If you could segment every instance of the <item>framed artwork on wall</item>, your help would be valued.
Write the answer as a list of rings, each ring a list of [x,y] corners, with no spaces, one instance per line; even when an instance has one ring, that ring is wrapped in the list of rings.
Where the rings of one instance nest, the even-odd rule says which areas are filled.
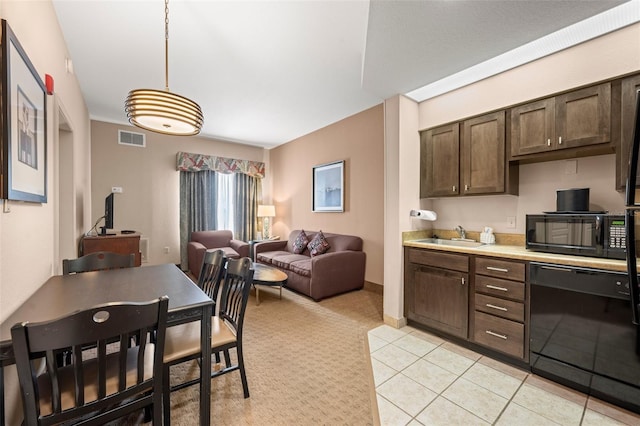
[[[313,212],[344,212],[344,160],[316,166],[313,167]]]
[[[1,86],[2,118],[0,122],[2,142],[1,152],[2,158],[2,184],[0,190],[0,198],[5,199],[43,203],[47,203],[47,166],[46,91],[45,86],[6,20],[1,20],[2,40]]]

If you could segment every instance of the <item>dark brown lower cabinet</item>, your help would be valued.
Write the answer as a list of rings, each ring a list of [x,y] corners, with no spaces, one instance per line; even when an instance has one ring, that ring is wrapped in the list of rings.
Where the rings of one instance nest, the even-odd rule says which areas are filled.
[[[407,248],[405,259],[405,312],[408,319],[449,334],[466,339],[468,335],[468,314],[469,292],[468,256]]]

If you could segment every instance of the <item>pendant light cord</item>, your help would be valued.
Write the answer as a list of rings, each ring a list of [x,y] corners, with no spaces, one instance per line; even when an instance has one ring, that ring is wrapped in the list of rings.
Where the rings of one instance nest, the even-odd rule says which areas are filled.
[[[169,76],[168,57],[169,43],[168,45],[169,35],[169,16],[168,18],[169,11],[168,4],[168,0],[165,0],[165,87],[166,91],[169,91]]]

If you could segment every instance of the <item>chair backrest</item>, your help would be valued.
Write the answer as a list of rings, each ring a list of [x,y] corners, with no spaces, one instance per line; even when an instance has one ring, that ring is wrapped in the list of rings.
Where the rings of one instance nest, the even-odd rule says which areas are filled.
[[[252,285],[254,272],[252,268],[252,262],[248,257],[237,259],[228,259],[224,278],[219,317],[235,329],[237,339],[241,340],[243,323],[248,297]]]
[[[154,412],[154,423],[160,424],[162,399],[163,359],[168,303],[168,297],[164,297],[145,303],[111,303],[76,312],[61,318],[45,322],[16,324],[11,328],[12,339],[23,402],[25,421],[28,426],[53,424],[90,415],[92,424],[103,424],[110,420],[138,410],[143,406],[153,404]],[[72,351],[72,364],[62,367],[57,366],[56,355],[64,351]],[[41,374],[36,363],[31,361],[44,357],[45,371]],[[139,346],[129,347],[130,336],[139,336]],[[94,347],[95,356],[89,356],[83,348]],[[151,332],[155,335],[154,344],[147,340]]]
[[[208,230],[206,231],[193,231],[190,236],[190,241],[194,241],[202,243],[205,247],[209,249],[213,248],[226,247],[230,246],[230,243],[233,238],[233,233],[229,230]]]
[[[215,306],[217,304],[221,281],[224,274],[224,267],[226,260],[223,250],[207,250],[204,255],[198,282],[198,286],[214,301],[214,306],[213,313],[216,314]]]
[[[100,251],[85,255],[76,259],[63,259],[63,274],[66,275],[71,273],[75,273],[111,269],[133,267],[135,266],[135,254],[122,254]]]

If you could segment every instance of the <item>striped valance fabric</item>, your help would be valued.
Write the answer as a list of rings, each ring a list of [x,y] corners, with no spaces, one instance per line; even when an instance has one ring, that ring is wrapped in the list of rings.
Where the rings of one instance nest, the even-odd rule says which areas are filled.
[[[230,173],[241,173],[258,178],[264,178],[265,174],[265,164],[260,162],[219,157],[207,155],[182,152],[177,152],[177,171],[196,172],[206,170],[211,170],[217,172],[229,174]]]

